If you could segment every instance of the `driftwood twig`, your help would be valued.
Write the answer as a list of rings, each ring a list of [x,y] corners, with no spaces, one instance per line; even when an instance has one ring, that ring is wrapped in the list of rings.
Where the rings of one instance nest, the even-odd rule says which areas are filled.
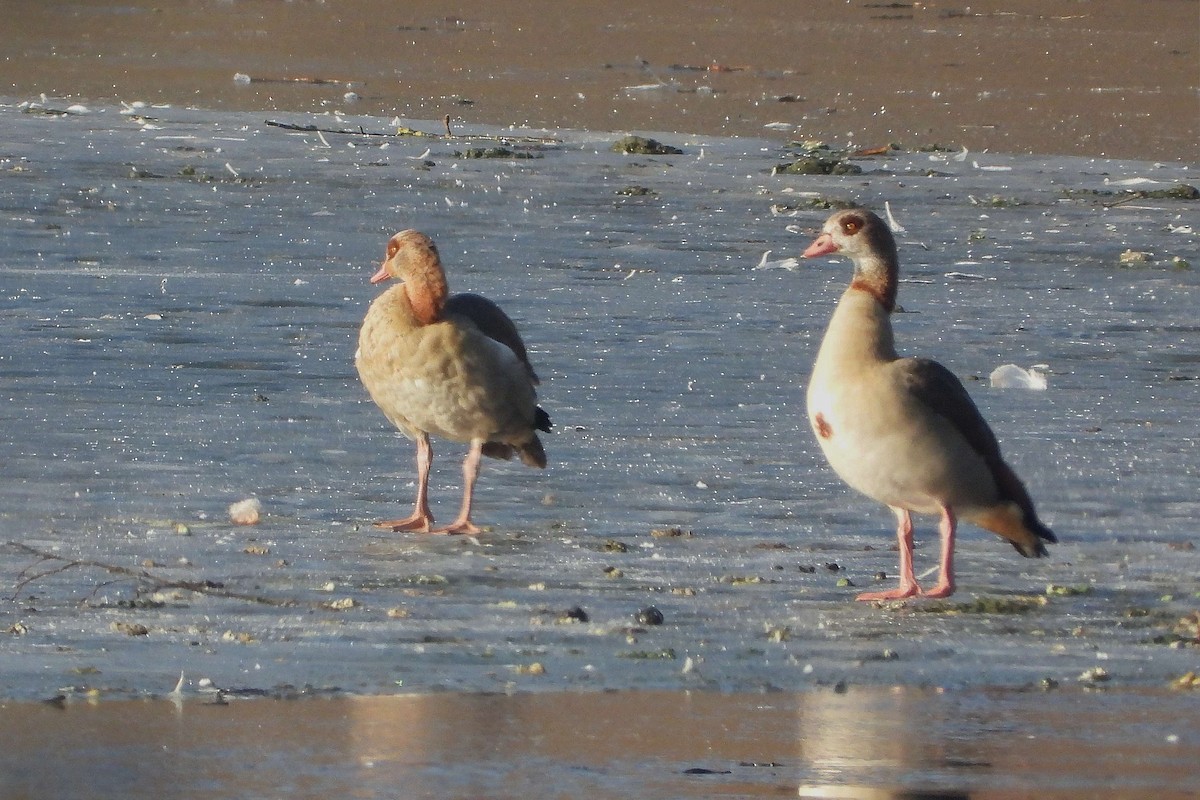
[[[412,137],[453,140],[481,140],[533,144],[560,144],[562,140],[552,137],[543,137],[512,135],[468,134],[455,134],[450,127],[449,116],[443,120],[446,133],[433,133],[402,126],[396,128],[394,132],[369,131],[360,126],[356,129],[323,128],[313,124],[297,124],[281,122],[273,120],[264,120],[267,126],[293,131],[301,132],[359,136],[396,138],[403,137]]]
[[[279,607],[290,607],[304,604],[294,599],[279,599],[228,589],[222,583],[206,580],[177,580],[155,574],[145,569],[132,568],[91,559],[73,558],[42,550],[20,542],[9,541],[7,546],[37,557],[43,562],[59,562],[61,566],[31,574],[32,566],[19,573],[21,579],[16,585],[10,599],[14,601],[23,588],[40,579],[77,567],[93,567],[149,585],[155,590],[179,589],[209,596],[238,600]],[[314,607],[321,607],[321,603],[309,603]]]

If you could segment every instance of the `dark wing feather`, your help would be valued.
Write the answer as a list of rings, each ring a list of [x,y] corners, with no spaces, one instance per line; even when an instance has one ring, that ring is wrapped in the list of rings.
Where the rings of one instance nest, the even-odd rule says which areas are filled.
[[[997,461],[1002,461],[998,440],[961,382],[950,370],[935,361],[919,358],[904,358],[896,365],[901,369],[907,390],[929,408],[947,419],[975,451],[979,453],[990,465]]]
[[[467,319],[486,336],[508,347],[523,364],[532,383],[536,386],[540,381],[529,360],[526,347],[514,323],[499,306],[487,298],[471,293],[461,293],[449,297],[442,312],[447,316],[456,316]],[[494,458],[508,460],[515,454],[519,455],[523,463],[544,468],[547,462],[543,446],[535,434],[529,442],[519,447],[500,442],[486,442],[482,451],[484,455]],[[538,405],[535,411],[534,429],[550,432],[551,424],[549,415]]]
[[[935,361],[919,358],[908,358],[898,361],[907,388],[919,401],[948,420],[967,442],[984,460],[991,470],[1001,497],[1014,503],[1021,509],[1026,525],[1041,539],[1051,542],[1058,541],[1052,532],[1038,520],[1033,503],[1023,483],[1002,457],[998,440],[960,380],[948,369]],[[1034,555],[1046,555],[1044,547],[1037,541]],[[1028,556],[1019,546],[1014,544],[1021,553]]]
[[[514,323],[500,307],[490,300],[479,295],[468,293],[461,293],[451,296],[446,302],[443,314],[467,318],[486,336],[508,347],[524,364],[533,383],[538,384],[539,380],[529,360],[526,347]]]

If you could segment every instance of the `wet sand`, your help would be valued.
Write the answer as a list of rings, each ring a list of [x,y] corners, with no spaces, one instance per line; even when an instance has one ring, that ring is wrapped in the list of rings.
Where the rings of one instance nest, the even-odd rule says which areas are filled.
[[[1116,0],[1047,4],[1038,0],[977,0],[966,4],[817,0],[793,7],[757,0],[734,3],[608,3],[543,6],[514,0],[462,6],[427,0],[397,4],[383,0],[277,2],[273,0],[83,3],[58,1],[9,4],[0,33],[3,74],[0,94],[33,100],[39,93],[82,100],[163,102],[233,110],[314,111],[342,109],[351,113],[480,124],[811,139],[869,147],[897,143],[910,148],[937,143],[1005,153],[1069,154],[1193,162],[1200,160],[1200,46],[1197,41],[1200,7],[1195,0]],[[248,85],[235,85],[236,72],[254,79]]]
[[[932,692],[925,689],[857,689],[796,694],[741,694],[641,692],[518,695],[488,694],[211,702],[134,701],[0,706],[0,788],[8,800],[136,798],[499,798],[588,798],[781,797],[895,800],[1057,798],[1191,798],[1200,748],[1200,718],[1173,693]],[[47,753],[54,753],[54,769],[45,769]]]

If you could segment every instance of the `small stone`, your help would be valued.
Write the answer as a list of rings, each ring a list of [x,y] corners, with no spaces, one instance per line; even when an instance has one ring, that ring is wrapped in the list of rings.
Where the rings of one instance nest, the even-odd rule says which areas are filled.
[[[649,626],[655,626],[663,624],[664,620],[664,614],[654,606],[650,606],[638,611],[635,617],[639,624]]]

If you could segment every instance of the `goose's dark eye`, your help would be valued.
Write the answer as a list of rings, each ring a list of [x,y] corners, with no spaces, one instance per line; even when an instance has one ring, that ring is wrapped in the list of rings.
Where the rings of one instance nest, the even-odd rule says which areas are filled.
[[[863,224],[861,220],[857,218],[852,218],[845,220],[842,224],[842,229],[844,234],[850,236],[854,235],[861,229]]]

